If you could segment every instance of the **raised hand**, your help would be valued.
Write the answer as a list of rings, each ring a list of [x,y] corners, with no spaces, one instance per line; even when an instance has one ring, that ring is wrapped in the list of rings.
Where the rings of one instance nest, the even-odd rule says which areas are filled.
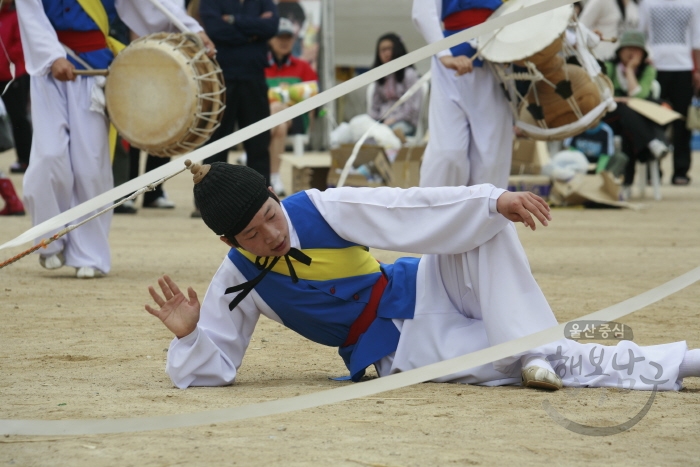
[[[163,294],[163,298],[151,285],[148,289],[150,294],[160,309],[156,309],[146,304],[145,309],[151,314],[157,317],[163,322],[165,326],[179,338],[185,337],[195,330],[199,319],[200,311],[200,304],[195,291],[189,286],[188,291],[189,301],[174,282],[167,274],[157,280]]]
[[[539,220],[542,225],[547,226],[551,218],[549,205],[540,197],[530,192],[505,192],[497,199],[497,211],[512,222],[522,222],[526,227],[530,227],[533,231],[536,230],[536,224],[532,216],[533,215]]]

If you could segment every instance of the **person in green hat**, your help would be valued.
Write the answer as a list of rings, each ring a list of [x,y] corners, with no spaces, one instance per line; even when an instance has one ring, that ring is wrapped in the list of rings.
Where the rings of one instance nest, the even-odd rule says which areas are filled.
[[[606,63],[606,71],[614,86],[614,92],[617,109],[606,117],[606,121],[612,128],[615,134],[623,136],[623,148],[630,158],[625,173],[624,184],[628,186],[633,183],[636,160],[646,161],[652,158],[660,159],[669,153],[669,149],[665,141],[664,128],[628,107],[627,103],[630,98],[652,99],[652,87],[656,77],[656,70],[647,60],[648,54],[645,44],[645,38],[642,32],[632,30],[622,33],[614,60]]]

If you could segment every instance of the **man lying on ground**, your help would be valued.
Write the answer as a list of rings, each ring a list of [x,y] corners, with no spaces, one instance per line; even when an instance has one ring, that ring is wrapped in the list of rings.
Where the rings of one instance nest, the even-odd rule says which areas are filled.
[[[368,366],[374,365],[380,377],[460,356],[556,326],[557,321],[532,274],[513,222],[521,222],[535,231],[535,218],[545,227],[551,219],[547,203],[532,193],[511,193],[490,185],[425,188],[346,188],[302,191],[280,202],[263,177],[247,167],[218,163],[193,167],[195,199],[205,222],[231,249],[212,280],[201,307],[195,291],[188,287],[187,298],[167,275],[158,280],[163,295],[148,287],[157,307],[146,306],[146,310],[157,317],[176,335],[169,348],[166,370],[176,387],[225,385],[233,383],[261,314],[320,344],[337,347],[354,381],[360,380]],[[486,386],[521,383],[528,387],[556,390],[564,386],[620,386],[620,381],[636,381],[635,389],[679,390],[685,376],[700,376],[700,350],[688,350],[685,342],[643,347],[626,340],[611,348],[563,339],[522,354],[438,379]],[[392,264],[382,264],[373,258],[367,247],[422,254],[422,258],[400,258]]]

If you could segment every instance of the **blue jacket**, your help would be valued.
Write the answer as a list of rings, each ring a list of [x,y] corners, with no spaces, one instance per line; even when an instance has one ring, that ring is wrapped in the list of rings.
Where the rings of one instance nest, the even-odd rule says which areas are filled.
[[[256,291],[277,314],[285,326],[314,342],[329,346],[337,347],[354,381],[358,381],[364,374],[366,367],[395,351],[401,335],[391,319],[413,319],[416,300],[416,278],[419,258],[403,258],[390,265],[380,265],[375,273],[328,280],[300,280],[294,284],[289,276],[272,271],[255,287]],[[300,192],[287,198],[282,202],[299,237],[301,249],[311,257],[313,268],[314,249],[341,249],[359,246],[340,238],[322,217],[305,192]],[[372,287],[383,272],[388,282],[378,306],[376,319],[352,346],[341,347],[348,335],[350,328],[368,303]],[[248,280],[254,279],[260,272],[253,263],[236,249],[232,249],[228,257]]]
[[[279,21],[277,9],[272,0],[201,0],[200,7],[200,15],[204,29],[216,46],[217,50],[217,59],[221,67],[226,80],[265,80],[264,71],[268,64],[267,59],[267,41],[277,33]],[[233,15],[234,23],[230,24],[222,19],[224,15]],[[271,12],[273,17],[267,18],[261,18],[262,13]]]

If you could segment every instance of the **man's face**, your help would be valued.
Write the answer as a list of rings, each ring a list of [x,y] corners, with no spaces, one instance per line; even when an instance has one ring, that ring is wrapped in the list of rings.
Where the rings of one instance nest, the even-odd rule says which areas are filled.
[[[294,36],[291,34],[283,34],[273,37],[270,41],[270,45],[273,51],[277,56],[281,57],[290,54],[293,48],[294,44]]]
[[[241,247],[251,253],[261,257],[276,256],[282,256],[288,253],[291,246],[287,221],[280,204],[274,198],[269,198],[242,232],[235,236],[235,239]]]

